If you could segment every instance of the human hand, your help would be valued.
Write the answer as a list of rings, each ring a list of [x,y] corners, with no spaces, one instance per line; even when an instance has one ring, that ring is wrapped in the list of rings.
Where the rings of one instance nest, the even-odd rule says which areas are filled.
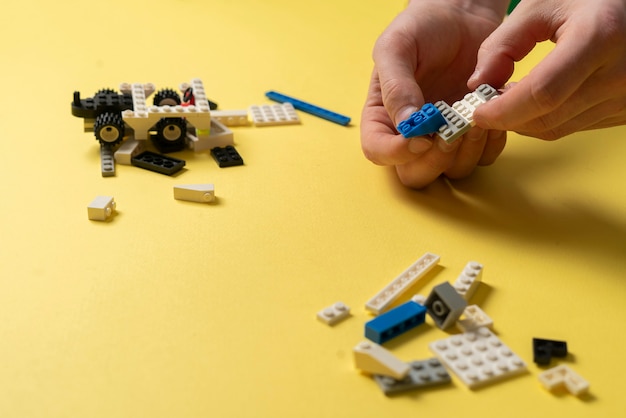
[[[479,50],[476,71],[467,84],[470,89],[484,83],[501,87],[513,73],[514,62],[519,61],[531,51],[537,42],[551,40],[556,43],[555,48],[525,77],[518,82],[509,86],[499,98],[478,108],[474,114],[474,121],[483,128],[515,131],[521,134],[552,141],[577,131],[602,128],[626,124],[626,0],[523,0],[505,22],[487,38]]]
[[[447,5],[442,5],[442,0],[421,0],[412,2],[390,25],[377,41],[373,53],[375,64],[365,105],[362,113],[361,132],[362,149],[367,158],[377,164],[394,166],[402,183],[408,186],[418,188],[428,185],[443,173],[450,178],[460,178],[469,175],[477,165],[492,164],[505,146],[506,132],[474,128],[451,145],[438,138],[419,137],[408,140],[399,135],[396,129],[397,124],[408,117],[425,103],[443,100],[450,104],[459,99],[467,92],[467,80],[474,70],[478,48],[485,38],[501,23],[508,1],[498,0],[476,0],[469,6],[466,1],[448,0]]]

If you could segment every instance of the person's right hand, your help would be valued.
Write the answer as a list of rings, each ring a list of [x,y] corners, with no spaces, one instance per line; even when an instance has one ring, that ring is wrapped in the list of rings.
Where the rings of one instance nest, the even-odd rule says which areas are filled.
[[[466,84],[475,67],[478,49],[483,41],[502,21],[508,2],[501,0],[476,0],[469,6],[467,1],[453,0],[414,0],[390,25],[377,41],[373,53],[375,66],[361,120],[361,142],[364,155],[376,164],[394,166],[402,183],[410,187],[419,188],[426,186],[442,174],[452,178],[460,178],[469,175],[477,165],[491,164],[503,150],[507,133],[500,131],[488,131],[476,127],[451,145],[438,138],[420,137],[407,140],[396,131],[397,124],[408,117],[425,103],[443,100],[450,104],[464,96],[468,91]]]

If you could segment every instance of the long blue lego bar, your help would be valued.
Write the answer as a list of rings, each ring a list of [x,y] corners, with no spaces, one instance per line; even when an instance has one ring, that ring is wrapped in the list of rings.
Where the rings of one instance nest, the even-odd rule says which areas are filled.
[[[267,91],[266,95],[269,99],[281,103],[289,102],[297,109],[341,125],[346,126],[351,122],[351,118],[328,110],[291,97],[274,91]]]

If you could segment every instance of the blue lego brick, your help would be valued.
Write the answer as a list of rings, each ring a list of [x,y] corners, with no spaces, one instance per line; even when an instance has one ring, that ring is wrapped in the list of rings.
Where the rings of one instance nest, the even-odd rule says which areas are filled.
[[[426,103],[419,111],[415,112],[407,119],[399,123],[397,127],[398,131],[406,138],[431,134],[437,132],[442,125],[448,125],[440,110],[430,103]]]
[[[171,175],[179,171],[185,166],[186,162],[181,160],[149,151],[146,151],[131,159],[132,165],[162,174]]]
[[[282,103],[288,102],[292,104],[294,108],[341,125],[345,126],[349,124],[351,120],[351,118],[328,110],[291,97],[285,95],[274,91],[268,91],[265,96],[270,99]]]
[[[379,316],[365,324],[365,337],[379,344],[386,342],[419,325],[425,322],[425,316],[427,311],[426,307],[412,301],[409,301]]]

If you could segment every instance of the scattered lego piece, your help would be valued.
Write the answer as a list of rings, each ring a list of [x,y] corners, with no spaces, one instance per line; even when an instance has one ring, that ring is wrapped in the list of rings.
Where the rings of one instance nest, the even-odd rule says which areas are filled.
[[[115,170],[115,164],[114,155],[111,146],[103,144],[100,144],[101,173],[102,177],[108,177],[115,176],[116,171]]]
[[[216,147],[211,150],[211,153],[215,160],[221,168],[227,167],[238,166],[245,164],[244,163],[242,158],[235,148],[229,145],[225,147]]]
[[[301,122],[299,117],[291,103],[287,102],[281,104],[265,105],[256,105],[250,106],[249,111],[255,126],[266,126],[287,125],[300,124]]]
[[[366,373],[387,376],[400,380],[405,378],[409,372],[410,366],[397,358],[389,351],[381,346],[370,341],[363,341],[353,348],[355,362],[355,366],[362,371]]]
[[[476,388],[505,378],[523,373],[526,369],[526,363],[515,354],[496,336],[488,329],[483,327],[473,331],[449,337],[429,344],[430,350],[470,388]]]
[[[212,120],[216,120],[222,124],[228,127],[239,126],[246,126],[250,125],[250,121],[248,118],[248,110],[215,110],[211,112],[211,116]]]
[[[533,359],[536,364],[541,365],[548,365],[553,357],[566,357],[568,353],[567,342],[545,339],[533,338]]]
[[[463,312],[462,318],[457,321],[457,325],[460,330],[464,332],[467,332],[475,330],[481,327],[485,327],[493,329],[493,320],[487,315],[476,305],[467,306]]]
[[[188,131],[187,134],[188,146],[196,152],[208,150],[218,147],[223,147],[234,144],[234,137],[233,132],[220,122],[212,119],[211,122],[211,128],[208,133],[205,131],[196,129],[193,133]]]
[[[131,161],[133,165],[142,168],[162,174],[171,175],[181,170],[186,165],[185,161],[148,151],[144,151],[144,152],[132,158]]]
[[[399,123],[397,129],[406,139],[418,136],[428,135],[437,132],[442,125],[446,125],[447,122],[438,109],[432,103],[427,103],[418,111],[411,114],[409,118]]]
[[[458,293],[467,301],[472,297],[479,285],[482,277],[483,265],[475,261],[468,262],[463,271],[456,280],[453,286]]]
[[[350,316],[350,308],[342,302],[337,302],[332,305],[318,312],[317,317],[319,320],[329,325],[333,325],[345,319]]]
[[[397,307],[384,313],[372,320],[368,321],[365,325],[365,337],[379,344],[382,344],[412,329],[425,322],[426,309],[424,306],[412,301],[409,301]]]
[[[409,373],[404,379],[398,380],[388,376],[374,375],[375,380],[386,395],[390,395],[414,389],[446,384],[451,382],[451,377],[441,363],[437,358],[433,358],[425,360],[417,361],[409,363],[410,367]]]
[[[365,305],[366,309],[376,314],[380,314],[395,300],[403,293],[428,273],[439,262],[440,258],[437,254],[426,253],[370,300]]]
[[[113,197],[107,196],[98,196],[88,205],[88,219],[93,220],[102,221],[106,221],[112,216],[115,211],[116,207],[116,203]]]
[[[119,148],[115,151],[114,156],[116,163],[121,164],[128,165],[132,165],[132,158],[139,154],[145,150],[145,145],[146,141],[138,141],[132,138],[129,138],[122,143]]]
[[[193,202],[204,203],[210,203],[215,201],[214,184],[188,184],[186,185],[176,185],[173,189],[175,199]]]
[[[292,104],[294,108],[344,126],[348,125],[351,119],[348,117],[328,110],[308,103],[285,95],[274,91],[268,91],[265,96],[270,99],[282,103],[288,102]]]
[[[540,373],[538,377],[543,386],[548,390],[551,391],[563,386],[572,394],[576,396],[582,395],[588,392],[589,388],[589,383],[583,378],[566,365],[560,365]]]
[[[467,306],[466,300],[462,298],[447,281],[434,287],[427,299],[425,304],[428,313],[439,328],[445,330],[454,324],[460,317]]]
[[[416,294],[410,299],[414,302],[419,304],[423,306],[425,306],[425,304],[427,297],[421,294]]]

